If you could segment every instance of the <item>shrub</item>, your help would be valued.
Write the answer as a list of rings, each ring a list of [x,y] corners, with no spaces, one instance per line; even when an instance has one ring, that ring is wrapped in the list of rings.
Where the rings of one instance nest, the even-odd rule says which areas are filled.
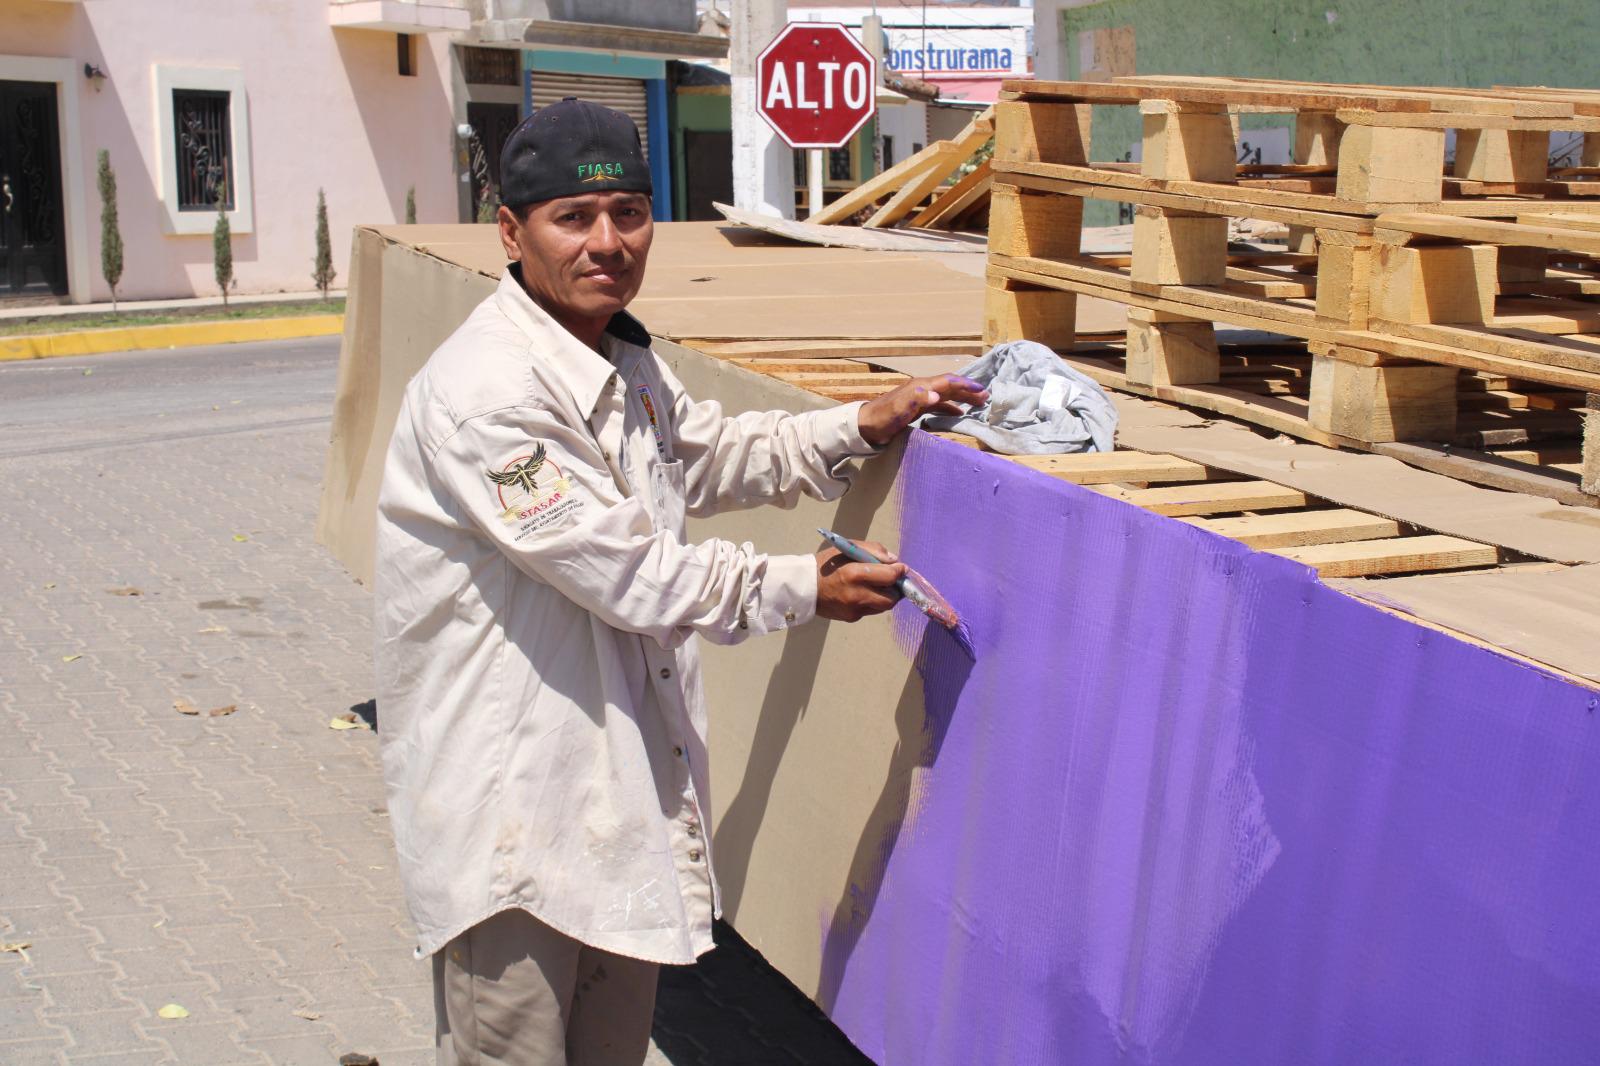
[[[110,163],[108,150],[102,149],[98,153],[98,183],[102,209],[101,258],[102,275],[110,288],[114,312],[117,304],[117,287],[123,272],[123,243],[120,233],[116,198],[117,194],[115,173]]]

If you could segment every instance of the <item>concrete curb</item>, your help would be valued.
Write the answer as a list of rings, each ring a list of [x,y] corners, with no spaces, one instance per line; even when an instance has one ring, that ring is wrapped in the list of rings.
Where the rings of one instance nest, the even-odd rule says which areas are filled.
[[[20,360],[89,355],[128,350],[156,349],[323,336],[343,332],[343,314],[316,315],[228,321],[205,321],[0,337],[0,361]]]

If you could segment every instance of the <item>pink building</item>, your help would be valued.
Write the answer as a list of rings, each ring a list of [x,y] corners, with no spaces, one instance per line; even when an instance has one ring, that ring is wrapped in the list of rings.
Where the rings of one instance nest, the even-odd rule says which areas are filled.
[[[643,129],[647,80],[668,58],[725,55],[727,42],[695,35],[694,0],[653,0],[649,6],[593,0],[0,0],[0,300],[101,301],[111,296],[100,270],[101,209],[96,179],[97,152],[107,150],[116,173],[125,267],[117,295],[129,299],[215,294],[212,242],[219,190],[227,196],[237,293],[311,291],[317,191],[326,190],[338,286],[347,278],[351,226],[404,221],[408,190],[414,189],[418,223],[469,221],[487,168],[472,164],[477,141],[462,134],[481,125],[487,157],[497,155],[499,137],[551,86],[600,98],[637,99]]]

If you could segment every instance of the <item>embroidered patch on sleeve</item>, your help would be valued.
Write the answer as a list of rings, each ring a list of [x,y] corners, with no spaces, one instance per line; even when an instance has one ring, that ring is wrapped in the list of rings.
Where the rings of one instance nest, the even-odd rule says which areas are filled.
[[[548,456],[544,444],[535,444],[531,450],[513,458],[499,470],[490,469],[485,472],[501,507],[500,518],[509,525],[518,525],[517,540],[549,526],[582,508],[585,502],[576,495],[574,484]]]

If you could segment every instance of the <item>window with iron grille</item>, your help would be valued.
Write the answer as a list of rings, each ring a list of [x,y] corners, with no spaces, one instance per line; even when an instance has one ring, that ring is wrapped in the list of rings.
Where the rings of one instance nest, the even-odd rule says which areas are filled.
[[[231,211],[235,206],[230,115],[230,93],[223,91],[174,89],[173,95],[178,211],[216,211],[219,192],[225,193],[224,206]]]
[[[517,86],[521,84],[521,50],[511,49],[462,46],[460,49],[464,80],[469,84],[502,85]]]

